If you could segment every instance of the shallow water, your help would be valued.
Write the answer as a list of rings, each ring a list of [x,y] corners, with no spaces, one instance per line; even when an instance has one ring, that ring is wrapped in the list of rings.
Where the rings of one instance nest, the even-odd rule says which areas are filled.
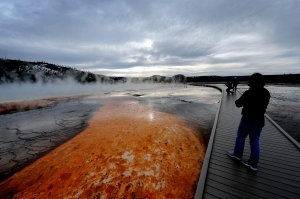
[[[182,86],[173,87],[164,87],[157,89],[156,88],[154,93],[153,90],[148,90],[136,92],[136,91],[127,93],[136,96],[141,103],[163,112],[173,114],[183,119],[190,125],[195,128],[204,135],[206,142],[208,142],[209,137],[211,128],[213,124],[215,115],[220,97],[220,92],[215,89],[207,87],[202,87],[190,86],[186,87]]]
[[[0,85],[0,103],[16,101],[31,100],[44,98],[64,96],[69,96],[91,94],[103,94],[109,92],[113,92],[129,90],[133,90],[150,89],[158,88],[162,85],[158,84],[141,84],[127,83],[105,84],[81,84],[70,81],[71,82],[61,82],[42,84],[44,83],[37,83],[33,84],[29,83],[17,84],[4,84]]]

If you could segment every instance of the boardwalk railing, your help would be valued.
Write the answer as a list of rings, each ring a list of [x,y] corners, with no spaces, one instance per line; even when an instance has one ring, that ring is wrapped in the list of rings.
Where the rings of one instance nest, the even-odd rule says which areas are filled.
[[[271,117],[266,114],[265,113],[265,117],[279,130],[284,136],[286,136],[289,141],[291,141],[300,151],[300,144],[292,137],[279,125],[272,119],[271,118]]]

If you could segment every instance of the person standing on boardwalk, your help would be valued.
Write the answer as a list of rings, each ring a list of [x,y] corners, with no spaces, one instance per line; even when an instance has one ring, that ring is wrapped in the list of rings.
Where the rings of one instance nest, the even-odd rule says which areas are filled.
[[[264,84],[263,76],[259,73],[255,73],[250,76],[248,83],[249,89],[243,93],[239,99],[235,101],[236,107],[243,107],[242,112],[242,117],[238,129],[235,144],[234,150],[227,153],[230,157],[240,161],[242,160],[245,142],[246,137],[249,135],[250,141],[251,153],[248,161],[242,161],[242,163],[253,171],[257,171],[257,167],[259,159],[260,150],[259,145],[259,140],[262,129],[264,125],[264,114],[267,108],[270,98],[270,94],[268,90],[264,88],[265,82]]]
[[[237,78],[238,77],[234,77],[233,81],[232,81],[234,94],[235,92],[236,94],[237,86],[239,82]]]

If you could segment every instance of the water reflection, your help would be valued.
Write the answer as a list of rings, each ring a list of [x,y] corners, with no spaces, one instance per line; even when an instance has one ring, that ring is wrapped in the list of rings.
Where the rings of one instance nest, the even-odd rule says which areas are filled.
[[[154,114],[155,113],[151,112],[147,115],[149,116],[149,120],[152,122],[154,119]]]

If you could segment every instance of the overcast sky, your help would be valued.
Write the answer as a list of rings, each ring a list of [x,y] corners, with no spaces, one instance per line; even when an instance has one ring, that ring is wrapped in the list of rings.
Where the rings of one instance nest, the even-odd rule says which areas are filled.
[[[196,75],[246,75],[255,72],[260,72],[264,74],[300,73],[300,0],[148,0],[44,0],[40,1],[32,0],[0,0],[0,57],[33,61],[43,61],[70,66],[106,75],[123,76],[146,76],[157,74],[171,76],[175,74]]]

